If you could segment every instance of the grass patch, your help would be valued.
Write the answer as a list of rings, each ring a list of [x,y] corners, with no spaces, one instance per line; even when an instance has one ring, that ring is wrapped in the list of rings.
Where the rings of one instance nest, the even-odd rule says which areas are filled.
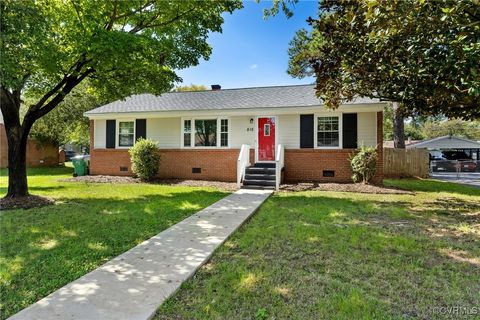
[[[29,184],[31,193],[56,199],[55,205],[25,210],[11,210],[0,212],[0,299],[1,303],[0,318],[4,319],[44,297],[57,289],[87,273],[114,257],[227,195],[214,189],[143,184],[94,184],[62,182],[57,181],[72,176],[72,168],[47,168],[29,169]],[[6,170],[0,170],[0,194],[5,194],[7,185]]]
[[[352,319],[458,318],[471,319],[472,315],[435,313],[435,307],[464,307],[471,308],[480,306],[480,246],[480,189],[430,180],[387,180],[388,185],[416,191],[416,195],[380,195],[316,191],[293,193],[278,193],[268,199],[255,216],[225,243],[205,266],[159,309],[155,319]]]

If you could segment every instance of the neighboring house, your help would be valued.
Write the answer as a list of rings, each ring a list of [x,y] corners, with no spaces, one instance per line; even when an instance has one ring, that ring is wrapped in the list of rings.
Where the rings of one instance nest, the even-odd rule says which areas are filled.
[[[59,151],[58,146],[50,143],[41,143],[34,139],[29,138],[27,144],[27,148],[26,161],[28,167],[34,167],[57,166],[59,163]],[[8,167],[8,146],[6,132],[4,127],[2,114],[0,112],[0,168],[4,168]]]
[[[220,90],[220,86],[214,85],[211,91],[181,92],[171,92],[158,96],[147,94],[136,95],[108,104],[85,113],[90,120],[91,148],[90,174],[132,175],[128,150],[140,136],[158,141],[161,157],[159,177],[168,178],[232,181],[245,180],[245,184],[260,185],[276,185],[282,168],[285,181],[351,181],[349,158],[360,144],[377,147],[382,160],[382,113],[385,103],[365,98],[358,98],[342,105],[335,111],[326,110],[317,97],[313,85],[244,88]],[[382,161],[378,161],[377,181],[382,179]],[[253,167],[245,171],[245,167],[250,163]]]
[[[408,144],[407,148],[425,148],[429,150],[452,150],[464,152],[474,160],[480,160],[480,142],[452,136],[443,136],[427,140],[420,141],[409,145]]]

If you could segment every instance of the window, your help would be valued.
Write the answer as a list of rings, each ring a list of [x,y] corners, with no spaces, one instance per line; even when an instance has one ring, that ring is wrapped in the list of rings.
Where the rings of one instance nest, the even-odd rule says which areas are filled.
[[[221,119],[221,123],[220,140],[220,145],[223,147],[227,147],[228,145],[228,119]]]
[[[219,118],[202,119],[188,118],[182,119],[183,129],[183,147],[229,147],[229,118]]]
[[[120,121],[119,124],[119,129],[118,146],[121,147],[128,147],[133,146],[134,142],[134,134],[135,136],[134,129],[134,121]]]
[[[270,136],[270,124],[264,124],[264,136]]]
[[[317,147],[339,147],[339,116],[333,116],[329,117],[317,117]]]
[[[199,120],[194,120],[195,128],[195,147],[202,147],[217,146],[217,119],[205,119]]]
[[[183,139],[183,143],[185,147],[190,147],[191,145],[191,120],[184,120]]]

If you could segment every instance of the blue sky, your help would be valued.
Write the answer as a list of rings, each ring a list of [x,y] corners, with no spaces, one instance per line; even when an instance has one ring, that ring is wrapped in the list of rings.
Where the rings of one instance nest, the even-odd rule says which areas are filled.
[[[243,87],[300,84],[313,83],[313,78],[299,79],[294,79],[286,73],[288,66],[288,51],[289,44],[297,30],[308,27],[306,20],[309,16],[315,17],[318,1],[300,1],[295,5],[293,18],[287,19],[283,13],[265,20],[263,18],[263,8],[270,7],[272,2],[264,1],[258,3],[251,1],[245,1],[243,9],[224,16],[223,33],[211,33],[208,42],[212,46],[213,51],[208,61],[202,60],[198,66],[178,71],[179,76],[183,78],[183,85],[195,84],[200,85],[206,85],[209,89],[211,84],[220,84],[222,89]]]

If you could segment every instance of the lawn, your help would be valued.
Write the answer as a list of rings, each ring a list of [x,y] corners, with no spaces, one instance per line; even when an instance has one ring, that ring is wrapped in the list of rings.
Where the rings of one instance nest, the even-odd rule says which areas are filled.
[[[162,305],[154,319],[406,319],[480,318],[480,189],[430,180],[390,180],[387,184],[412,190],[416,195],[381,195],[329,192],[276,193],[264,204],[253,218],[228,240],[198,272],[195,277],[184,283],[179,291]],[[460,307],[458,314],[448,314],[448,307]]]
[[[66,284],[85,274],[114,257],[227,195],[227,193],[207,188],[179,187],[143,184],[94,184],[63,182],[57,180],[71,177],[72,168],[29,169],[30,193],[54,198],[57,202],[53,206],[24,210],[0,211],[0,299],[1,303],[0,318],[3,319],[17,312]],[[5,194],[7,185],[6,170],[1,170],[0,175],[0,194]]]

